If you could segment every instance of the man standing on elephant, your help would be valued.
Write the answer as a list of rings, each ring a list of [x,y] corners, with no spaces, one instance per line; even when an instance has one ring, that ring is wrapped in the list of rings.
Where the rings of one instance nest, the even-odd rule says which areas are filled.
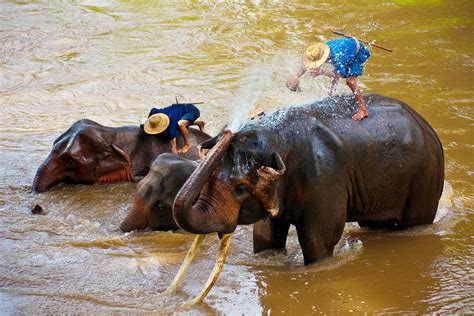
[[[355,37],[332,40],[325,43],[318,43],[310,45],[306,50],[303,56],[303,63],[296,72],[286,82],[286,87],[293,91],[300,91],[299,83],[299,79],[308,69],[311,77],[316,77],[322,75],[328,76],[332,79],[329,91],[330,96],[332,96],[337,83],[340,78],[346,78],[346,83],[353,93],[358,103],[358,112],[352,116],[352,119],[359,121],[368,116],[368,112],[365,103],[362,92],[357,83],[357,77],[362,75],[364,66],[370,55],[369,50],[359,41]]]
[[[194,104],[188,103],[176,103],[164,108],[152,108],[144,125],[144,131],[149,134],[157,134],[170,140],[172,146],[171,151],[176,154],[182,154],[187,152],[190,148],[189,137],[189,133],[187,129],[189,125],[197,125],[202,131],[206,122],[198,120],[200,113],[199,109]],[[181,133],[184,143],[182,148],[178,150],[176,143],[176,137]]]

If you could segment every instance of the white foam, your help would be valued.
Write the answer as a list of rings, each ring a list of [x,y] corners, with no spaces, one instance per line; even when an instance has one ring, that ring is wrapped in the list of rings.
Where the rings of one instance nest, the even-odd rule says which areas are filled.
[[[452,200],[454,196],[454,192],[452,186],[446,181],[444,181],[443,193],[439,201],[439,203],[437,213],[434,220],[434,223],[438,223],[441,220],[446,217],[453,208],[454,204]]]
[[[274,68],[272,63],[267,64],[263,64],[259,66],[254,66],[246,71],[248,72],[243,78],[240,84],[240,88],[232,103],[232,109],[229,121],[229,129],[233,132],[237,132],[249,118],[249,114],[251,110],[255,105],[260,96],[265,89],[271,82],[271,74]]]

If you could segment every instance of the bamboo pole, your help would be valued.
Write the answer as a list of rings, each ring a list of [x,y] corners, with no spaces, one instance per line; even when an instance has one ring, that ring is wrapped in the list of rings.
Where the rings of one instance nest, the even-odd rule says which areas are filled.
[[[358,39],[360,41],[371,46],[384,50],[389,52],[393,52],[393,50],[376,44],[372,42],[369,42],[364,40]],[[340,32],[333,30],[332,31],[333,33],[340,36],[348,38],[351,38],[352,36],[344,34]]]

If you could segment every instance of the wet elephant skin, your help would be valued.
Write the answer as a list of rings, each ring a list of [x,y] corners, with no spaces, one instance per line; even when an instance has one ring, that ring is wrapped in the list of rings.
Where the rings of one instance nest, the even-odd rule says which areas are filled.
[[[171,148],[169,141],[156,135],[148,135],[138,126],[109,127],[101,125],[91,120],[83,119],[75,123],[65,132],[54,141],[52,150],[37,170],[32,187],[33,192],[45,192],[60,183],[81,184],[100,184],[121,181],[131,181],[135,178],[146,176],[152,161],[161,153],[170,152]],[[198,159],[197,144],[211,137],[205,133],[190,127],[189,140],[192,148],[183,157],[191,159]],[[182,146],[182,137],[177,137],[178,146]]]
[[[397,230],[433,222],[442,191],[444,176],[444,160],[442,146],[435,132],[427,122],[409,106],[401,101],[374,94],[365,96],[369,109],[369,117],[359,122],[354,122],[350,117],[356,110],[356,104],[352,96],[329,98],[317,103],[285,108],[257,121],[248,122],[238,133],[225,132],[209,144],[217,143],[206,158],[183,186],[174,202],[174,217],[180,227],[193,233],[232,233],[238,224],[248,224],[270,216],[274,219],[264,221],[265,229],[273,236],[254,234],[255,251],[284,247],[290,223],[295,225],[306,265],[333,254],[334,245],[339,241],[346,222],[358,222],[360,226],[393,229]],[[258,200],[260,208],[247,209],[247,205],[258,205]]]

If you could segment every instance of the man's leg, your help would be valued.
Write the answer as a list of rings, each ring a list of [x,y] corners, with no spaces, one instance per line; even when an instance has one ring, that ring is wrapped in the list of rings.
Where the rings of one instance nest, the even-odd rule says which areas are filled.
[[[331,77],[331,82],[329,90],[329,95],[331,98],[334,94],[337,84],[339,80],[339,78],[337,77],[333,77],[332,79]]]
[[[178,150],[178,153],[182,153],[181,154],[185,153],[190,149],[189,138],[189,133],[187,129],[187,128],[190,123],[190,121],[186,120],[179,120],[178,122],[178,126],[180,131],[183,138],[184,144],[182,148]]]
[[[366,107],[364,98],[363,97],[362,91],[358,86],[356,77],[347,77],[346,82],[349,87],[353,93],[357,101],[359,107],[358,112],[354,115],[352,117],[353,120],[359,121],[368,116],[368,111]]]
[[[192,125],[197,125],[199,127],[200,131],[204,131],[205,123],[204,121],[200,120],[195,120]]]

